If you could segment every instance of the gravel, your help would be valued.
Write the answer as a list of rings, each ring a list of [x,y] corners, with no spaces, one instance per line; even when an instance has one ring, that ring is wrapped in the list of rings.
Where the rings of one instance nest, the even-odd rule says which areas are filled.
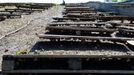
[[[57,6],[53,7],[48,10],[41,12],[43,13],[36,12],[30,15],[24,15],[22,18],[18,19],[8,19],[5,21],[0,22],[0,37],[1,37],[0,42],[0,53],[1,53],[0,57],[4,56],[2,55],[11,54],[16,54],[16,51],[21,50],[27,49],[30,50],[30,49],[39,39],[36,35],[36,33],[43,33],[45,30],[45,28],[47,24],[48,23],[52,21],[52,17],[55,16],[61,16],[61,11],[62,13],[63,7],[61,6]],[[16,31],[18,29],[22,29],[16,32],[13,31]],[[0,58],[0,61],[2,61],[2,58]],[[7,35],[8,33],[8,37]],[[2,36],[4,36],[3,38]],[[6,38],[5,36],[6,35]]]

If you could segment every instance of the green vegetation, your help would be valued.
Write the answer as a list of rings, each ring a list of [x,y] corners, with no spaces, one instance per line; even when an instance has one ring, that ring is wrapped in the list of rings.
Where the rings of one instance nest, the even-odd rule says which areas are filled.
[[[119,0],[112,0],[112,2],[117,2]]]
[[[112,0],[112,2],[124,2],[128,0],[126,0]]]
[[[16,53],[16,55],[20,55],[27,54],[30,52],[26,49],[22,49],[24,50],[18,50]]]

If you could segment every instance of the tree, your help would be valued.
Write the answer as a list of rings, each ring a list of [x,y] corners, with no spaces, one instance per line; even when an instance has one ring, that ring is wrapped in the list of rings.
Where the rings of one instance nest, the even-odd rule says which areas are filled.
[[[63,1],[62,5],[65,5],[66,4],[64,0]]]

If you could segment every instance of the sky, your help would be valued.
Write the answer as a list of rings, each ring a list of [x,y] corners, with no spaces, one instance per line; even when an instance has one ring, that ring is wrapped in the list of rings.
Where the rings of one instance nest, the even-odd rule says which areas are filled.
[[[50,2],[57,3],[62,3],[64,1],[62,0],[0,0],[0,2],[3,2],[1,3],[6,2],[31,2],[44,3],[52,3]],[[101,2],[105,0],[65,0],[66,3],[78,3],[82,2],[95,1],[101,1]]]

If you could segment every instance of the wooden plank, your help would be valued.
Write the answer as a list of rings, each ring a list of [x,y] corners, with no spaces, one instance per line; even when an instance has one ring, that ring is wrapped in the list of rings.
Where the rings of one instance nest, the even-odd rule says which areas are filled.
[[[95,21],[97,19],[95,18],[69,18],[65,17],[63,18],[55,17],[52,19],[60,21],[68,20],[77,21]]]
[[[80,21],[82,22],[52,22],[47,24],[50,26],[63,25],[96,25],[94,24],[98,25],[100,25],[111,24],[108,22],[98,22],[100,23],[94,22],[84,22]]]
[[[117,30],[115,29],[110,29],[96,28],[89,28],[85,27],[87,28],[83,27],[77,27],[63,26],[57,26],[59,27],[53,26],[47,26],[46,29],[49,30],[67,30],[80,31],[85,31],[89,32],[87,31],[92,32],[111,32],[111,33],[115,31]]]
[[[21,14],[0,14],[0,16],[21,16]]]
[[[31,9],[33,10],[29,9],[13,9],[9,8],[11,9],[5,9],[5,11],[9,11],[20,12],[29,12],[40,11],[40,12],[44,10],[40,9]]]
[[[112,20],[134,20],[134,17],[126,16],[104,16],[102,17],[98,17],[98,19],[105,20],[107,19]]]
[[[81,11],[77,10],[79,11],[65,11],[65,13],[96,13],[96,11]]]
[[[128,40],[133,41],[134,41],[134,38],[130,38],[120,37],[101,37],[87,36],[80,36],[66,35],[58,35],[44,34],[38,34],[39,39],[40,38],[47,39],[71,39],[71,38],[75,39],[79,39],[84,40],[84,39],[91,40],[104,40],[117,41],[117,42],[120,41],[130,41]]]
[[[28,15],[32,13],[31,11],[23,11],[25,12],[21,11],[0,11],[0,13],[7,13],[11,14],[15,13],[24,14],[22,13],[28,14]]]
[[[84,7],[68,7],[70,8],[65,8],[67,12],[68,11],[79,11],[77,10],[82,11],[95,11],[95,10],[91,8],[86,8],[88,7],[84,8],[86,7],[82,8]]]
[[[105,15],[97,13],[92,13],[82,14],[74,13],[70,13],[72,14],[67,14],[63,17],[76,18],[93,18],[91,17],[95,18],[95,16],[97,20],[97,17],[102,16],[103,16]]]
[[[17,59],[22,58],[23,60],[23,58],[27,59],[32,58],[99,58],[97,59],[102,58],[123,58],[127,59],[130,58],[131,59],[132,58],[133,60],[134,56],[132,55],[109,55],[111,56],[107,55],[71,55],[73,54],[69,55],[71,54],[61,55],[54,54],[42,55],[34,55],[36,54],[32,55],[28,54],[26,55],[5,55],[3,56],[3,60],[7,59],[5,60],[7,60],[11,58],[12,59],[14,59],[19,58]]]
[[[86,73],[93,74],[97,74],[95,73],[100,74],[134,74],[134,71],[130,70],[14,70],[12,71],[3,71],[3,73],[29,73],[27,74],[32,73],[46,73],[50,74],[55,73],[68,73],[75,74],[75,73],[79,74],[83,73],[81,74],[85,73],[88,74]]]
[[[82,17],[70,17],[72,18],[66,17],[60,18],[56,17],[52,19],[57,20],[83,20],[87,21],[94,20],[102,20],[106,21],[115,20],[122,20],[120,21],[124,20],[128,20],[133,21],[134,19],[134,17],[130,17],[120,16],[105,16],[99,17],[101,16],[95,17],[86,17],[82,16],[84,17],[80,16]]]
[[[52,22],[47,24],[50,26],[74,26],[78,27],[76,26],[83,27],[93,27],[93,26],[99,27],[104,26],[109,27],[106,25],[110,25],[110,27],[113,26],[111,27],[116,28],[123,29],[124,26],[124,29],[125,27],[127,31],[127,29],[132,30],[127,27],[131,27],[130,28],[134,27],[134,24],[122,23],[106,22],[92,22],[84,21],[86,22],[79,21],[81,22]],[[123,27],[121,27],[122,25]],[[95,28],[96,27],[94,27],[94,28]]]
[[[51,7],[47,7],[35,5],[28,5],[30,6],[26,5],[27,6],[21,5],[23,6],[16,6],[19,8],[24,8],[37,9],[47,9]]]
[[[0,11],[0,13],[13,13],[13,11]]]
[[[7,18],[9,18],[16,17],[21,18],[21,14],[0,14],[0,16]]]
[[[92,9],[89,7],[65,7],[65,9],[78,9],[76,8],[81,9]]]
[[[68,13],[64,16],[87,16],[98,15],[102,13]]]
[[[6,18],[4,16],[0,16],[0,21],[4,21]]]

